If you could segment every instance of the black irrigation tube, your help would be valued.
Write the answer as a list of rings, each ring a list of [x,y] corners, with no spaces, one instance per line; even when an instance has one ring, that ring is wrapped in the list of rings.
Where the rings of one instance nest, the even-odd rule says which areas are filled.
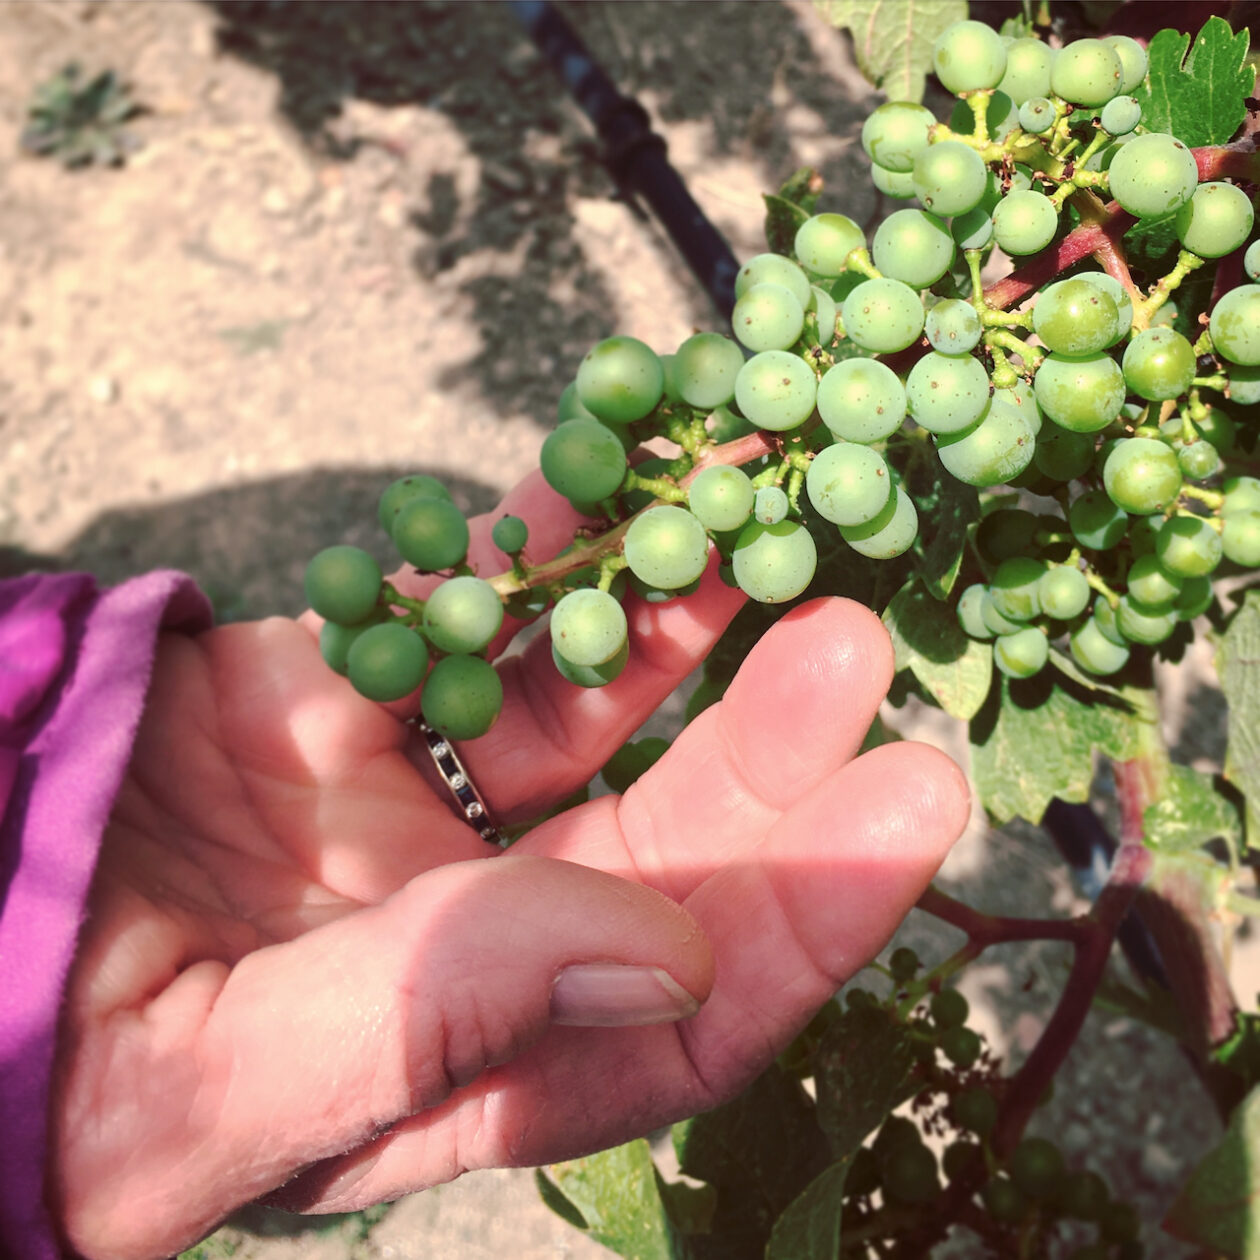
[[[723,316],[729,319],[734,302],[734,280],[740,266],[726,241],[703,213],[668,160],[665,141],[653,131],[648,113],[636,100],[621,93],[559,11],[547,0],[509,0],[509,7],[591,120],[605,147],[605,161],[621,190],[647,203]],[[1117,845],[1090,806],[1053,800],[1041,822],[1087,895],[1096,897]],[[1129,913],[1119,929],[1118,940],[1131,967],[1143,979],[1168,989],[1167,977],[1156,943],[1136,913]]]

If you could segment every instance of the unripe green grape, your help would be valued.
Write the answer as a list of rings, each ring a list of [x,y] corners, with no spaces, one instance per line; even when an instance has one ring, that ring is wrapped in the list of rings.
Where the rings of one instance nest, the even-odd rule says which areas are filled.
[[[1008,617],[998,609],[993,599],[991,591],[986,587],[980,605],[980,615],[982,623],[995,636],[1013,635],[1025,627],[1023,622]]]
[[[1240,511],[1225,516],[1222,534],[1222,547],[1225,558],[1243,567],[1251,568],[1260,567],[1260,512]]]
[[[1123,35],[1108,35],[1103,37],[1103,41],[1110,46],[1120,59],[1123,73],[1120,90],[1125,93],[1131,93],[1142,83],[1146,75],[1148,64],[1147,53],[1143,46],[1131,37]]]
[[[871,179],[877,190],[886,196],[901,200],[909,200],[916,196],[912,171],[900,172],[889,171],[877,164],[871,166]]]
[[[662,399],[665,403],[676,404],[682,400],[679,384],[676,373],[676,354],[664,354],[659,356],[664,376]],[[614,429],[623,440],[623,446],[627,440],[632,440],[624,426],[607,420],[606,423]],[[628,453],[633,446],[626,448]]]
[[[735,402],[742,413],[759,428],[775,431],[784,431],[795,427],[808,419],[814,408],[817,390],[817,379],[811,367],[798,356],[782,350],[769,350],[755,355],[744,364],[736,378]]]
[[[647,583],[627,569],[628,578],[624,582],[634,594],[647,603],[663,603],[689,596],[699,589],[700,580],[696,579],[682,587],[665,589]],[[614,595],[618,594],[615,579],[613,590]]]
[[[892,493],[892,479],[883,455],[869,447],[849,442],[839,442],[818,452],[810,464],[806,477],[806,489],[811,503],[821,516],[835,525],[859,525],[875,519],[888,506]]]
[[[423,618],[424,635],[434,647],[445,653],[475,653],[483,651],[498,633],[503,621],[503,604],[493,586],[478,577],[465,575],[449,579],[436,588],[426,600]]]
[[[946,355],[932,350],[917,362],[907,378],[905,388],[908,409],[915,421],[930,432],[945,435],[961,433],[976,423],[989,405],[989,383],[987,371],[980,361],[968,354]]]
[[[1187,578],[1174,607],[1180,621],[1191,621],[1205,612],[1214,600],[1214,591],[1210,580],[1207,576]]]
[[[998,86],[999,90],[1007,94],[1015,104],[1022,105],[1032,98],[1045,97],[1050,90],[1051,69],[1055,53],[1044,41],[1031,38],[1016,38],[1007,47],[1007,64],[1003,77]]]
[[[1068,482],[1084,475],[1092,466],[1095,450],[1095,437],[1091,434],[1079,434],[1054,425],[1049,426],[1038,435],[1034,459],[1036,467],[1046,476],[1055,481]]]
[[[495,522],[491,535],[493,544],[501,551],[509,555],[519,554],[528,542],[529,532],[527,523],[520,517],[513,515],[505,515]]]
[[[1083,670],[1094,675],[1105,676],[1115,673],[1127,663],[1130,653],[1128,648],[1117,644],[1104,635],[1094,617],[1089,617],[1069,634],[1069,650],[1072,657]]]
[[[558,401],[556,419],[558,423],[574,418],[599,419],[582,402],[578,395],[576,381],[568,384],[562,392]]]
[[[950,1114],[959,1127],[985,1138],[997,1124],[999,1112],[998,1101],[989,1090],[980,1086],[971,1086],[956,1093],[949,1105]]]
[[[909,947],[899,946],[890,955],[888,966],[892,979],[900,985],[908,982],[913,979],[921,967],[921,962],[916,952]],[[916,1128],[911,1139],[917,1144],[918,1134]]]
[[[972,304],[960,299],[946,299],[937,303],[927,311],[924,331],[933,349],[938,352],[952,355],[967,354],[979,344],[983,330],[979,315]]]
[[[935,1155],[927,1146],[920,1144],[895,1150],[884,1163],[882,1184],[884,1192],[891,1202],[909,1205],[921,1205],[931,1202],[941,1191]]]
[[[1031,463],[1035,449],[1035,436],[1026,416],[1007,404],[992,399],[981,419],[970,429],[959,434],[933,435],[941,463],[953,476],[970,485],[984,487],[1001,484],[1018,475]]]
[[[864,234],[859,225],[845,215],[834,213],[825,213],[811,216],[797,230],[794,240],[794,251],[802,266],[819,276],[838,277],[845,271],[847,257],[853,250],[863,248],[866,243]]]
[[[621,605],[610,593],[592,588],[581,588],[566,593],[557,603],[551,618],[550,635],[554,648],[566,661],[578,666],[591,667],[603,664],[616,656],[626,642],[628,633],[627,619]]]
[[[1085,610],[1089,603],[1091,589],[1085,575],[1077,568],[1064,564],[1048,568],[1039,581],[1037,594],[1044,614],[1054,619],[1065,621],[1073,619]]]
[[[1056,352],[1049,355],[1038,368],[1033,382],[1037,402],[1045,414],[1064,428],[1083,433],[1097,432],[1113,422],[1119,414],[1126,393],[1123,372],[1113,358],[1101,352],[1076,356],[1061,355]]]
[[[913,344],[921,334],[925,317],[922,302],[916,291],[900,281],[889,278],[866,279],[843,300],[842,318],[846,335],[862,348],[873,353],[895,353]]]
[[[1012,556],[1027,554],[1034,545],[1035,536],[1042,523],[1037,516],[1022,509],[1001,508],[990,512],[981,519],[976,534],[976,545],[984,560],[995,565]]]
[[[937,122],[930,110],[920,104],[906,101],[890,101],[876,108],[865,120],[861,134],[862,148],[873,163],[892,173],[907,173],[912,170],[915,158],[929,145],[929,129]]]
[[[424,474],[415,474],[394,480],[382,494],[378,504],[378,520],[383,530],[390,534],[396,514],[411,499],[421,497],[440,498],[451,502],[451,494],[445,485],[437,478]]]
[[[1056,1192],[1062,1183],[1065,1171],[1063,1155],[1057,1146],[1046,1139],[1038,1137],[1024,1137],[1017,1146],[1010,1159],[1010,1175],[1014,1184],[1033,1199],[1046,1199]]]
[[[470,539],[470,533],[467,521],[457,507],[448,500],[433,498],[414,498],[406,503],[396,514],[391,532],[394,543],[404,560],[421,571],[436,572],[454,567],[465,560]],[[609,434],[623,461],[624,456],[614,436]],[[574,421],[569,423],[593,424],[595,428],[603,429],[597,422]]]
[[[1038,591],[1039,581],[1046,571],[1045,562],[1029,556],[1015,556],[1002,561],[994,573],[989,589],[993,604],[1002,615],[1017,622],[1031,621],[1041,613]]]
[[[1090,490],[1074,501],[1069,510],[1069,524],[1075,538],[1081,545],[1094,550],[1108,550],[1117,546],[1127,533],[1129,524],[1129,516],[1122,508],[1115,504],[1105,490]]]
[[[994,1221],[1003,1224],[1014,1225],[1020,1223],[1028,1214],[1029,1206],[1027,1198],[1007,1177],[999,1175],[993,1178],[982,1187],[980,1193],[984,1206]]]
[[[1110,1200],[1110,1194],[1106,1183],[1101,1176],[1090,1170],[1068,1173],[1055,1197],[1056,1204],[1065,1215],[1071,1218],[1084,1221],[1098,1221]]]
[[[611,423],[624,424],[643,418],[657,405],[664,388],[664,369],[658,356],[643,341],[623,335],[606,338],[590,350],[579,365],[576,381],[577,392],[582,404],[600,419]]]
[[[1116,613],[1116,624],[1121,634],[1130,642],[1146,645],[1155,645],[1167,639],[1176,627],[1178,620],[1177,613],[1171,608],[1163,610],[1149,609],[1132,598],[1129,593],[1122,595]]]
[[[1122,95],[1111,99],[1102,109],[1099,120],[1104,130],[1114,136],[1130,134],[1141,121],[1142,111],[1140,103],[1132,96]]]
[[[741,532],[732,553],[732,564],[737,585],[752,599],[765,603],[787,602],[804,592],[813,578],[817,563],[816,545],[809,531],[797,521],[785,520],[775,525],[763,525],[755,521],[749,523]]]
[[[984,249],[992,242],[994,233],[991,214],[985,207],[979,206],[956,217],[951,221],[951,233],[958,247],[963,250]]]
[[[712,465],[701,470],[691,483],[688,492],[688,504],[692,512],[707,530],[726,531],[742,527],[752,513],[755,497],[755,490],[749,477],[739,468],[728,465]]]
[[[898,485],[882,513],[863,524],[838,527],[842,538],[859,554],[872,559],[890,559],[902,554],[909,549],[918,533],[918,515],[912,498]]]
[[[548,485],[573,503],[595,503],[615,493],[621,484],[627,468],[626,452],[616,434],[608,427],[596,421],[577,418],[562,423],[544,439],[539,458],[541,470]]]
[[[382,623],[382,619],[385,615],[384,610],[379,610],[376,614],[355,625],[341,625],[332,621],[325,621],[320,630],[319,643],[321,655],[327,665],[336,672],[344,676],[348,670],[348,654],[351,647],[360,635],[373,626]]]
[[[1012,634],[999,636],[993,644],[993,660],[998,669],[1008,677],[1021,678],[1032,677],[1041,671],[1047,663],[1049,647],[1046,635],[1035,627],[1026,627]]]
[[[940,1029],[960,1026],[966,1023],[969,1013],[969,1004],[965,996],[958,989],[946,988],[934,993],[929,1000],[929,1012],[936,1027]]]
[[[1244,255],[1244,269],[1249,278],[1253,281],[1260,281],[1260,239],[1249,245]]]
[[[1217,474],[1223,465],[1220,453],[1212,444],[1204,440],[1198,440],[1188,444],[1176,444],[1179,465],[1186,479],[1194,481],[1205,480]]]
[[[1117,342],[1129,332],[1133,319],[1133,303],[1130,294],[1120,282],[1105,272],[1097,271],[1083,271],[1074,278],[1095,285],[1110,296],[1117,310],[1118,326],[1115,341]]]
[[[1225,392],[1230,401],[1246,407],[1260,402],[1260,367],[1254,366],[1246,367],[1226,363],[1229,381]]]
[[[957,608],[957,615],[960,626],[969,637],[984,641],[994,638],[993,633],[984,622],[982,614],[983,603],[987,590],[983,583],[975,583],[965,589],[960,597]]]
[[[932,66],[939,80],[948,91],[957,94],[969,91],[995,88],[1005,74],[1007,59],[1006,48],[1000,36],[990,27],[978,21],[964,20],[950,24],[937,38],[932,49]]]
[[[1136,138],[1136,133],[1128,133],[1123,135],[1113,137],[1087,158],[1083,164],[1084,169],[1093,172],[1109,172],[1114,160],[1123,149]]]
[[[983,160],[975,149],[959,141],[943,141],[931,145],[917,157],[913,170],[913,184],[916,195],[925,207],[937,215],[948,217],[963,214],[979,205],[984,194],[988,172]]]
[[[756,489],[753,514],[755,520],[765,525],[777,524],[786,518],[789,507],[788,495],[779,486],[766,486]]]
[[[1119,317],[1114,300],[1101,286],[1082,277],[1076,277],[1050,284],[1038,297],[1033,310],[1033,330],[1049,350],[1063,355],[1076,357],[1093,354],[1114,344],[1119,334]]]
[[[737,299],[743,296],[750,288],[763,283],[777,284],[791,291],[803,308],[808,305],[810,294],[809,278],[797,263],[782,255],[766,251],[746,261],[737,274],[735,282],[735,294]]]
[[[624,555],[631,572],[650,585],[665,590],[678,589],[698,579],[706,567],[708,555],[708,537],[703,525],[686,509],[669,504],[649,509],[633,519],[624,539]]]
[[[1127,541],[1131,556],[1135,558],[1154,553],[1158,530],[1163,521],[1159,513],[1136,516],[1130,523]]]
[[[715,332],[701,332],[685,340],[675,353],[673,373],[682,400],[697,408],[712,409],[729,402],[734,396],[735,379],[744,362],[744,356],[733,341]]]
[[[1176,499],[1181,490],[1182,478],[1175,452],[1165,443],[1157,439],[1133,437],[1118,441],[1104,464],[1103,476],[1106,492],[1117,505],[1131,514],[1146,515],[1163,510]]]
[[[973,1066],[979,1059],[982,1049],[981,1039],[973,1029],[964,1026],[945,1029],[940,1038],[940,1048],[947,1058],[957,1067],[967,1069]],[[1033,634],[1038,634],[1044,642],[1044,636],[1034,629]]]
[[[1171,607],[1180,592],[1182,581],[1180,577],[1164,568],[1156,552],[1135,558],[1126,577],[1127,593],[1147,611],[1162,612]]]
[[[304,592],[307,603],[322,618],[346,626],[357,625],[370,616],[376,607],[382,587],[381,568],[370,554],[360,548],[348,545],[337,545],[321,550],[308,562],[304,576]]]
[[[1237,434],[1236,425],[1228,413],[1218,406],[1206,404],[1202,414],[1193,419],[1193,425],[1203,438],[1222,454],[1228,453],[1235,445]]]
[[[825,347],[831,345],[835,338],[838,310],[836,302],[829,293],[815,285],[811,287],[811,304],[806,313],[813,313],[817,322],[819,343]]]
[[[749,349],[755,352],[771,350],[786,350],[800,337],[804,322],[804,308],[791,291],[777,284],[763,283],[749,287],[736,302],[732,315],[732,325],[736,338]]]
[[[1233,475],[1226,478],[1222,486],[1223,497],[1222,514],[1227,517],[1238,512],[1260,512],[1260,479],[1243,475]]]
[[[1223,295],[1212,310],[1209,326],[1212,341],[1216,351],[1231,362],[1245,366],[1260,366],[1260,285],[1244,285],[1233,289]]]
[[[927,288],[942,278],[948,271],[953,261],[956,246],[943,219],[925,211],[907,208],[895,212],[884,219],[875,233],[872,244],[872,259],[876,268],[885,276],[902,282],[915,289]]]
[[[428,650],[419,634],[396,621],[370,626],[356,637],[347,654],[347,676],[356,690],[366,698],[380,702],[390,702],[406,697],[424,682],[429,660]]]
[[[1172,328],[1148,328],[1137,335],[1126,347],[1122,361],[1124,378],[1130,390],[1146,400],[1161,401],[1176,398],[1188,390],[1196,372],[1196,359],[1189,341]]]
[[[1051,88],[1054,94],[1073,104],[1092,108],[1102,106],[1121,92],[1124,79],[1123,65],[1117,52],[1102,40],[1087,38],[1074,41],[1059,51],[1051,68]]]
[[[994,390],[992,397],[995,401],[1011,406],[1023,416],[1036,436],[1041,432],[1043,425],[1042,413],[1037,403],[1033,387],[1021,379],[1013,387]]]
[[[1030,134],[1041,135],[1048,133],[1053,127],[1058,117],[1058,113],[1053,102],[1042,95],[1025,100],[1021,105],[1019,115],[1020,126]]]
[[[728,405],[723,405],[716,408],[709,419],[708,428],[709,435],[714,442],[719,444],[731,441],[756,431],[756,426],[739,414]]]
[[[1165,133],[1153,132],[1134,137],[1117,152],[1109,168],[1109,186],[1112,195],[1126,211],[1140,218],[1157,218],[1175,214],[1192,196],[1198,182],[1198,169],[1193,155],[1184,143]]]
[[[1036,253],[1048,246],[1054,237],[1058,226],[1058,212],[1050,198],[1039,192],[1028,190],[1009,193],[996,208],[992,215],[995,242],[1007,255],[1024,256]]]
[[[503,698],[502,684],[493,666],[482,657],[469,655],[450,655],[437,662],[430,672],[421,695],[421,712],[426,722],[446,738],[454,740],[470,740],[482,736],[490,729],[502,708]]]
[[[1205,576],[1215,570],[1224,555],[1221,535],[1207,519],[1186,513],[1181,513],[1170,518],[1161,526],[1156,539],[1156,555],[1163,568],[1180,579]]]

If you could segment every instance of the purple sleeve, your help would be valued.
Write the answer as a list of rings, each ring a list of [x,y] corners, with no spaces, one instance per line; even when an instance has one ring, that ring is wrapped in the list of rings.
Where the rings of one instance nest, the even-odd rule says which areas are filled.
[[[160,629],[202,630],[211,623],[209,604],[189,579],[177,573],[157,572],[102,592],[88,574],[36,575],[0,582],[0,1135],[0,1254],[31,1260],[53,1260],[62,1253],[43,1196],[47,1146],[49,1093],[59,1007],[102,834],[129,759],[153,665]]]

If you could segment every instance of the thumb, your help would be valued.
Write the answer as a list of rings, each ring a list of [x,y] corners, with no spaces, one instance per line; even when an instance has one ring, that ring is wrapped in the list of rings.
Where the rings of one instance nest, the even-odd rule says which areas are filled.
[[[153,1040],[151,1069],[119,1083],[127,1095],[106,1110],[148,1115],[148,1131],[134,1132],[125,1152],[81,1149],[63,1184],[63,1201],[72,1236],[110,1241],[103,1255],[166,1255],[201,1237],[236,1206],[273,1189],[312,1162],[353,1150],[398,1120],[437,1103],[489,1066],[506,1062],[542,1037],[552,1023],[618,1025],[662,1022],[692,1015],[713,986],[713,958],[707,941],[688,912],[651,889],[560,859],[507,855],[441,867],[419,876],[387,901],[243,958],[215,991],[193,999],[176,991],[200,969],[187,970],[151,1004],[146,1021]],[[172,1053],[171,1020],[187,1028],[189,1006],[198,1001],[209,1009],[176,1073],[163,1070]],[[153,1202],[164,1205],[161,1213],[136,1210]]]

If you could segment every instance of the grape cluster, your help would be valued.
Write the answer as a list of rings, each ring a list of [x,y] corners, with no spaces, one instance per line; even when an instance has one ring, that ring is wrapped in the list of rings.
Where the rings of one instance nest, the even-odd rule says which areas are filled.
[[[630,656],[625,593],[655,602],[692,593],[716,551],[722,577],[761,603],[783,603],[804,594],[816,572],[820,541],[836,537],[863,558],[894,559],[914,547],[921,528],[915,490],[925,470],[989,492],[1003,485],[1047,500],[1044,512],[986,502],[955,603],[965,633],[992,643],[997,668],[1017,679],[1037,673],[1060,636],[1080,669],[1106,675],[1125,665],[1133,645],[1157,645],[1208,608],[1218,565],[1260,566],[1260,482],[1239,472],[1236,456],[1250,441],[1220,405],[1260,403],[1260,283],[1227,290],[1194,342],[1176,326],[1171,296],[1196,267],[1246,246],[1255,224],[1250,194],[1231,181],[1200,181],[1197,158],[1176,136],[1146,129],[1135,91],[1148,71],[1145,50],[1126,36],[1079,40],[1057,51],[1036,38],[1009,39],[970,19],[950,26],[936,41],[932,62],[942,84],[960,98],[946,122],[918,103],[893,101],[875,108],[860,132],[876,188],[889,197],[918,203],[893,210],[871,237],[844,214],[798,212],[787,253],[760,253],[739,270],[731,336],[700,331],[667,355],[630,336],[609,336],[586,353],[539,455],[545,481],[598,525],[561,557],[528,557],[524,522],[501,521],[495,538],[513,568],[488,580],[467,569],[468,523],[432,478],[407,477],[386,490],[380,517],[407,565],[449,577],[424,601],[402,599],[365,553],[334,547],[311,562],[306,593],[326,625],[324,655],[367,697],[396,700],[423,682],[425,719],[455,739],[488,730],[501,699],[485,655],[508,613],[525,620],[551,609],[551,650],[559,673],[579,686],[601,687],[619,676]],[[1082,261],[1015,310],[1012,296],[987,296],[980,276],[995,250],[1019,263],[1056,245],[1080,219],[1098,218],[1109,198],[1141,222],[1169,225],[1182,247],[1173,268],[1143,291],[1114,255],[1108,271]],[[1260,278],[1260,240],[1245,251],[1246,275]]]

